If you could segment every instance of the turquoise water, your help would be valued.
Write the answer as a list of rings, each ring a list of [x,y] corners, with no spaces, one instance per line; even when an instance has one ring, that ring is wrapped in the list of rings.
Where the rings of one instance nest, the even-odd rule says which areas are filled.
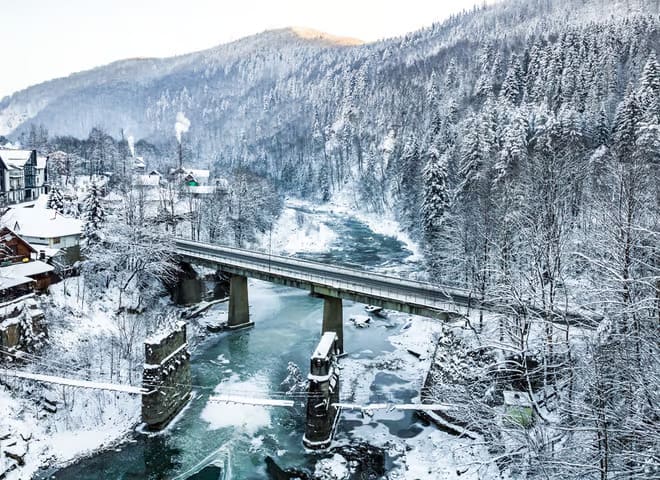
[[[240,332],[216,334],[198,346],[192,357],[194,398],[172,426],[158,435],[134,434],[129,442],[114,450],[99,453],[55,474],[55,479],[155,479],[204,478],[267,479],[265,457],[273,457],[280,466],[313,469],[314,462],[323,454],[306,452],[301,443],[304,427],[302,403],[293,409],[227,405],[207,401],[214,392],[241,395],[271,396],[286,389],[281,384],[287,374],[287,362],[295,362],[306,376],[309,357],[321,336],[322,301],[302,291],[250,280],[249,295],[254,328]],[[327,253],[303,255],[308,258],[331,263],[375,268],[403,262],[410,254],[399,240],[374,233],[358,221],[328,215],[325,222],[338,233],[338,239]],[[366,329],[357,328],[345,320],[354,314],[364,314],[363,305],[344,302],[346,353],[361,358],[372,358],[393,348],[387,339],[400,320],[391,319]],[[400,420],[385,422],[391,434],[404,438],[420,431],[410,414]],[[379,385],[394,385],[402,381],[392,374],[378,373],[370,396],[377,401]],[[337,437],[350,441],[353,429],[359,422],[347,419],[339,424]],[[404,401],[412,398],[417,392],[401,389],[398,394]],[[227,306],[222,305],[206,314],[213,317]],[[219,466],[199,473],[205,466]]]

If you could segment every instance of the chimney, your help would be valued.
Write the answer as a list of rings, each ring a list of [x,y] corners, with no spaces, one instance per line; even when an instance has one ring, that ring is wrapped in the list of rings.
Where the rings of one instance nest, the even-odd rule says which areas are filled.
[[[179,170],[183,169],[182,168],[182,142],[179,142],[178,148],[179,166]]]

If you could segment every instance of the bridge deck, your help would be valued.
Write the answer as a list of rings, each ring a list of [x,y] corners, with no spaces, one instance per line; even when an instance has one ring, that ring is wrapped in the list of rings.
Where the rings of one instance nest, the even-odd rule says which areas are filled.
[[[332,296],[428,316],[445,317],[447,313],[460,313],[459,307],[480,307],[480,303],[469,291],[445,287],[364,271],[293,258],[274,255],[251,251],[177,239],[176,246],[178,254],[189,261],[220,268],[227,272],[309,290],[320,295]]]
[[[9,377],[26,379],[44,383],[56,384],[81,388],[120,392],[129,394],[144,395],[149,393],[149,390],[139,387],[128,385],[88,381],[33,373],[7,369],[0,369],[0,378]]]

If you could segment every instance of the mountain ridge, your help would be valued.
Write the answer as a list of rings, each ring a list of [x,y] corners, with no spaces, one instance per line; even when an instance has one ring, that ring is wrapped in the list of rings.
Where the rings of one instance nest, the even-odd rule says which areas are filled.
[[[531,34],[542,37],[554,28],[572,24],[603,23],[610,17],[653,12],[653,1],[635,0],[606,3],[587,0],[560,2],[556,0],[510,0],[450,17],[447,21],[398,37],[367,44],[301,27],[290,27],[266,31],[206,49],[173,57],[125,59],[30,87],[0,100],[0,135],[18,135],[27,129],[30,123],[45,125],[52,134],[84,137],[93,126],[101,126],[117,137],[122,129],[129,130],[137,137],[163,137],[171,130],[169,126],[178,111],[188,111],[193,118],[193,136],[203,124],[206,128],[218,128],[220,124],[235,123],[232,118],[220,119],[221,112],[240,111],[273,98],[283,102],[283,92],[276,92],[285,80],[315,90],[323,77],[333,86],[350,72],[368,67],[376,72],[411,70],[414,75],[447,68],[451,55],[457,63],[468,61],[459,50],[468,48],[474,56],[482,44],[492,42],[510,45],[506,49],[515,49],[523,37]],[[219,111],[210,116],[210,107]],[[427,66],[430,61],[438,66]]]

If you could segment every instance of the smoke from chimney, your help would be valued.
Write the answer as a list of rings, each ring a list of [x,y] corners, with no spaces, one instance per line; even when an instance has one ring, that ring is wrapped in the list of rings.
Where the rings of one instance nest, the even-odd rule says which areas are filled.
[[[189,130],[191,124],[189,119],[185,115],[183,112],[178,112],[176,117],[175,128],[176,137],[179,144],[181,144],[181,135]]]
[[[128,147],[132,157],[135,157],[134,142],[134,137],[131,135],[129,135],[127,139]]]

